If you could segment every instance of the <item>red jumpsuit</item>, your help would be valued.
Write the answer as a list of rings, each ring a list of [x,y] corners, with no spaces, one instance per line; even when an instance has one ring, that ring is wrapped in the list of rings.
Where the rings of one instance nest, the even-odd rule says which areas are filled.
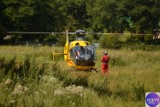
[[[104,55],[101,60],[102,62],[102,71],[103,75],[104,73],[108,73],[108,68],[109,56],[108,55]]]

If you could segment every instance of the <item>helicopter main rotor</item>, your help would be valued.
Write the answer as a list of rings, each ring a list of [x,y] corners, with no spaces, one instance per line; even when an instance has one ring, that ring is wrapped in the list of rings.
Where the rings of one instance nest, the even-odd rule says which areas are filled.
[[[68,32],[68,30],[65,31],[67,32],[31,32],[23,31],[25,32],[21,31],[8,31],[7,34],[40,34],[44,35],[49,34],[56,35],[54,34],[66,35],[64,34],[77,35],[86,35],[90,34],[101,35],[105,35],[116,34],[120,34],[118,35],[123,34],[131,35],[129,34],[136,35],[152,35],[150,34],[146,34],[132,33],[112,33],[98,32],[86,32],[83,30],[78,30],[75,32]]]

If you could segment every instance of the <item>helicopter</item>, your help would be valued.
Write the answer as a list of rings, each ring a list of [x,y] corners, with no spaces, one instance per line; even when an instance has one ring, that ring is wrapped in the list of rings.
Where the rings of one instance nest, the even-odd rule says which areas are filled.
[[[75,33],[76,40],[75,38],[75,40],[70,42],[69,39],[68,30],[66,30],[66,42],[64,48],[64,59],[67,63],[68,66],[71,66],[79,70],[95,70],[96,72],[96,68],[93,67],[95,67],[96,53],[94,46],[92,46],[89,42],[84,39],[86,38],[85,31],[83,30],[77,30]]]

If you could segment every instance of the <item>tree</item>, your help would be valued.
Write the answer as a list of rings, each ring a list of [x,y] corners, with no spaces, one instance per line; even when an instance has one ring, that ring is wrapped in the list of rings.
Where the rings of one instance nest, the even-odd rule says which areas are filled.
[[[158,20],[160,16],[160,14],[158,14],[160,10],[159,8],[160,2],[157,0],[151,0],[143,1],[136,0],[129,2],[132,3],[133,7],[132,5],[133,8],[132,9],[128,11],[129,17],[130,15],[135,23],[135,27],[137,28],[135,28],[138,33],[150,33],[152,32],[154,28],[158,26]]]
[[[140,33],[152,33],[153,29],[160,27],[160,0],[147,0],[143,1],[137,0],[93,0],[57,0],[20,0],[22,1],[16,0],[0,0],[0,34],[2,35],[2,32],[9,31],[34,31],[32,32],[39,31],[43,32],[58,31],[64,31],[67,29],[70,31],[74,31],[78,29],[82,29],[91,31],[100,32],[122,32],[126,31]],[[36,38],[44,40],[45,36],[38,35],[34,37]],[[32,36],[29,38],[34,39]],[[2,36],[1,38],[2,41]]]
[[[88,22],[89,16],[87,15],[87,11],[86,7],[87,9],[86,1],[84,0],[75,0],[77,1],[72,0],[68,0],[66,3],[67,7],[66,8],[66,27],[64,27],[70,30],[70,31],[74,31],[78,29],[85,29],[90,27],[90,25],[89,20]]]

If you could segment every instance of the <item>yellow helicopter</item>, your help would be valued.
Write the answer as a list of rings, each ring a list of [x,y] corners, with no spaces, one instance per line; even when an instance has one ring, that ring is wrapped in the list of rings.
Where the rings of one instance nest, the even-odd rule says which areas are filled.
[[[84,34],[86,34],[84,30],[78,30],[74,33],[69,33],[67,29],[66,32],[66,42],[64,48],[64,53],[53,53],[53,55],[58,54],[62,54],[64,55],[64,59],[67,63],[68,66],[71,66],[79,70],[95,70],[96,72],[96,68],[93,67],[95,67],[96,53],[95,48],[91,45],[90,44],[88,41],[85,41],[86,35]],[[69,34],[75,34],[76,40],[70,42],[69,39]]]

